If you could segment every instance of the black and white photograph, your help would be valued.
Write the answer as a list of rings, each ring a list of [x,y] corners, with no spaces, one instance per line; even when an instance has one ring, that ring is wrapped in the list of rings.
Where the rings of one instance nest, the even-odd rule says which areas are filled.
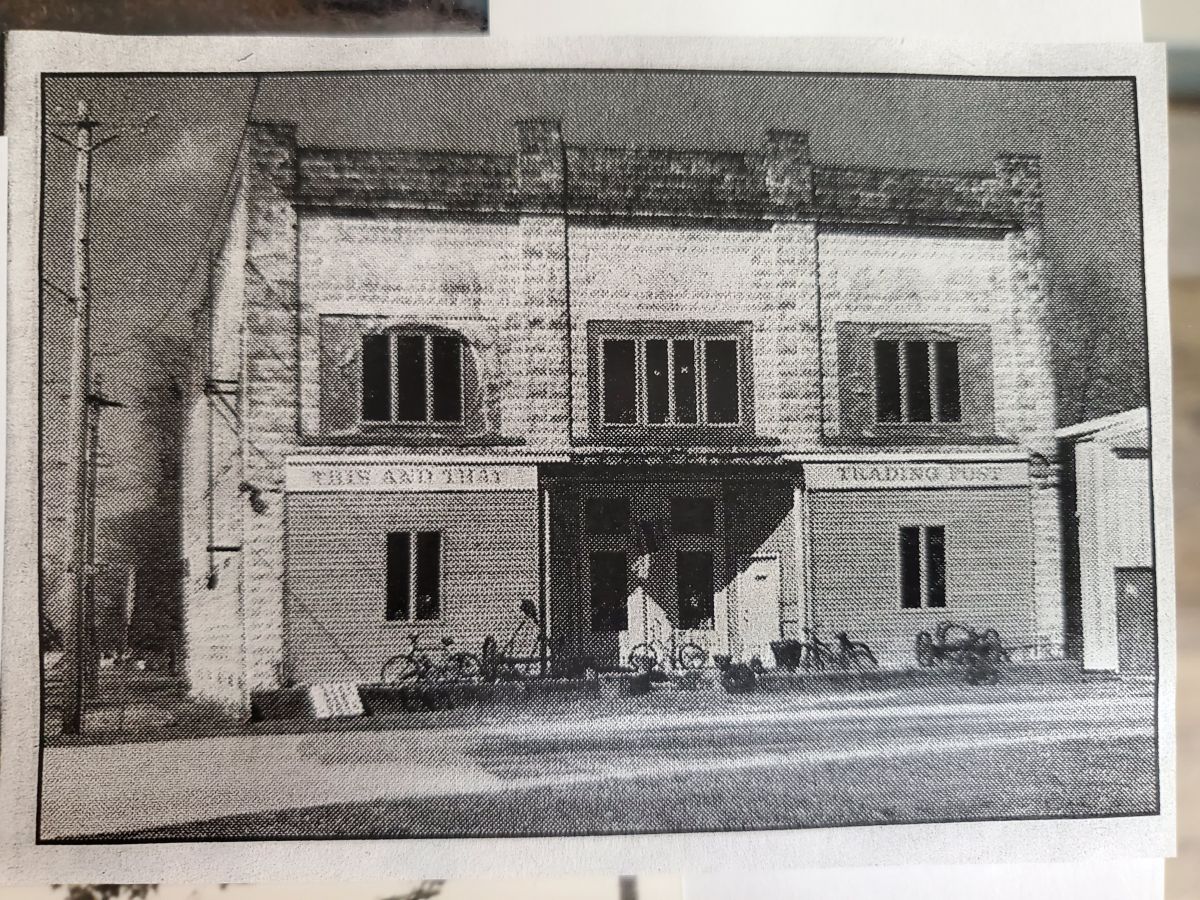
[[[48,71],[40,77],[36,329],[38,474],[36,594],[7,601],[38,621],[40,672],[26,675],[40,705],[36,837],[43,844],[638,835],[1159,817],[1165,806],[1159,709],[1162,630],[1174,600],[1160,575],[1158,404],[1147,286],[1138,76],[807,69],[800,55],[790,70],[668,66],[143,72]]]

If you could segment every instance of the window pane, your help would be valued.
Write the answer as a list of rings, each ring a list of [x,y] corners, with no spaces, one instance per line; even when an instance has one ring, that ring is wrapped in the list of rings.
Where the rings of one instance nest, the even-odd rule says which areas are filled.
[[[411,559],[410,536],[408,532],[392,532],[387,535],[386,572],[386,619],[390,621],[408,619],[410,608],[410,589]]]
[[[386,334],[364,335],[362,342],[362,418],[366,421],[388,421],[391,417],[390,337]]]
[[[897,341],[877,340],[875,344],[876,410],[876,420],[880,422],[899,422],[901,417],[900,404],[900,387],[899,346]]]
[[[618,424],[636,424],[636,377],[635,342],[631,340],[604,340],[603,345],[603,390],[604,422]]]
[[[957,343],[950,341],[940,341],[935,344],[935,364],[937,383],[937,400],[938,420],[945,422],[959,422],[961,417],[959,354]]]
[[[416,537],[416,590],[414,618],[420,620],[436,619],[440,616],[441,546],[441,534],[437,532],[417,532]]]
[[[630,517],[630,501],[626,498],[594,498],[587,500],[585,507],[585,529],[588,533],[599,534],[624,534],[628,532]]]
[[[647,422],[658,424],[667,422],[669,417],[669,386],[667,340],[647,340],[645,346]]]
[[[714,529],[714,501],[710,498],[692,498],[672,498],[670,511],[672,532],[679,534],[712,534]]]
[[[397,420],[404,422],[423,422],[427,420],[427,395],[425,352],[425,337],[420,335],[398,335],[395,341],[396,360],[395,365]]]
[[[946,607],[945,563],[946,565],[944,526],[932,526],[925,529],[926,549],[926,568],[928,580],[928,592],[926,605],[930,607]]]
[[[430,341],[431,345],[431,368],[433,399],[433,420],[439,422],[460,422],[462,418],[462,342],[457,336],[433,336]]]
[[[916,527],[901,527],[900,532],[900,591],[902,608],[921,608],[921,584],[920,529]]]
[[[679,611],[679,628],[684,629],[705,629],[713,627],[714,611],[714,572],[713,553],[709,551],[679,551],[677,555],[677,576]]]
[[[594,551],[590,557],[591,607],[593,632],[625,631],[627,626],[628,574],[626,553],[622,551]]]
[[[738,393],[737,342],[733,340],[707,340],[705,344],[705,378],[707,421],[711,423],[732,423],[738,421]]]
[[[673,345],[673,373],[675,397],[675,421],[684,424],[695,424],[697,420],[697,398],[696,353],[694,340],[674,340]]]
[[[930,422],[931,416],[929,344],[924,341],[907,341],[905,345],[905,358],[907,395],[906,399],[907,422]]]

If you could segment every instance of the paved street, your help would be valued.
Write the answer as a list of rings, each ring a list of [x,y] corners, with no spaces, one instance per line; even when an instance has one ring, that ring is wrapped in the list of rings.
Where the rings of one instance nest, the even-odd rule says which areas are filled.
[[[1154,807],[1150,686],[1104,684],[960,692],[954,699],[931,702],[909,692],[819,699],[761,695],[686,713],[639,712],[588,719],[519,715],[466,727],[236,736],[47,749],[45,764],[43,838],[136,831],[178,836],[506,833],[769,827],[865,822],[1138,812]]]

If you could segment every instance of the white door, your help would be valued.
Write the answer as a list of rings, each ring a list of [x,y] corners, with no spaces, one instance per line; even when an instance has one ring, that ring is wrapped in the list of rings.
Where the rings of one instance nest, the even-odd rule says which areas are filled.
[[[737,594],[738,598],[740,641],[743,660],[747,661],[757,655],[764,664],[771,665],[773,658],[770,643],[780,638],[780,562],[777,555],[761,555],[745,559],[739,569]]]

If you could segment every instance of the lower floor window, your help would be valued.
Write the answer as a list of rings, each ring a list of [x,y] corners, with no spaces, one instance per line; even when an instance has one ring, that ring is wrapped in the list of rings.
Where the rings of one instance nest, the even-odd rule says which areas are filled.
[[[441,595],[441,566],[442,534],[435,531],[403,531],[388,533],[386,549],[386,620],[391,621],[435,620],[440,617]]]
[[[592,627],[594,632],[616,632],[628,630],[627,610],[628,590],[628,562],[626,551],[593,551],[590,556],[590,594]]]
[[[714,625],[714,557],[712,551],[678,551],[677,556],[677,577],[679,612],[679,628],[684,629],[712,629]]]
[[[899,531],[900,579],[900,600],[902,608],[942,608],[946,606],[946,558],[944,525],[932,526],[902,526]]]

